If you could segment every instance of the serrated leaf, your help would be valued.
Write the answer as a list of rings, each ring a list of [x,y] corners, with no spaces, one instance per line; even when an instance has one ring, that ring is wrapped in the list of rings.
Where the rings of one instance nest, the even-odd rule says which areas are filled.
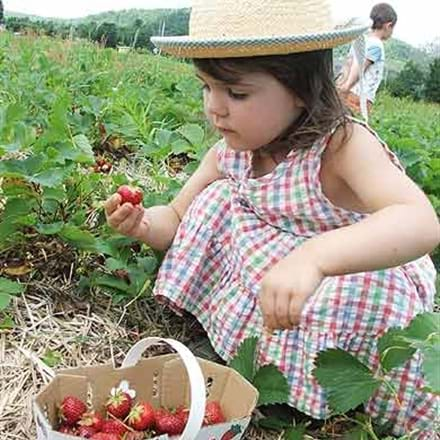
[[[203,141],[204,137],[204,131],[199,125],[195,124],[185,124],[184,126],[180,127],[177,131],[189,142],[194,146],[197,147],[201,145]]]
[[[258,369],[252,382],[259,392],[259,396],[258,405],[264,405],[280,403],[287,403],[289,394],[289,386],[286,378],[278,368],[274,365],[267,365]]]
[[[87,137],[83,134],[79,134],[73,138],[75,145],[79,150],[79,152],[75,159],[81,163],[90,163],[94,162],[94,155],[92,146],[89,141]]]
[[[426,346],[426,342],[432,335],[440,333],[440,314],[436,313],[424,313],[416,316],[405,329],[400,329],[392,328],[379,339],[378,345],[382,367],[387,371],[391,369],[402,365],[413,355],[417,348],[422,348]]]
[[[234,358],[230,361],[229,366],[237,371],[250,382],[253,382],[256,370],[256,350],[258,339],[257,337],[249,337],[244,340],[240,345]]]
[[[437,337],[437,340],[432,343],[433,344],[422,349],[423,359],[423,372],[431,390],[435,393],[440,393],[440,341]]]
[[[56,187],[60,185],[64,180],[69,171],[69,170],[62,168],[57,169],[53,168],[55,169],[50,169],[42,172],[30,177],[29,180],[44,187]]]
[[[313,372],[314,375],[327,394],[330,407],[338,413],[344,413],[351,409],[355,408],[362,403],[367,401],[377,389],[381,382],[375,378],[372,372],[364,365],[352,355],[340,349],[329,349],[319,353],[316,362],[316,367]]]
[[[380,362],[382,367],[385,371],[389,371],[394,368],[403,364],[416,352],[404,338],[405,330],[394,328],[387,331],[378,341],[378,348],[380,356]]]

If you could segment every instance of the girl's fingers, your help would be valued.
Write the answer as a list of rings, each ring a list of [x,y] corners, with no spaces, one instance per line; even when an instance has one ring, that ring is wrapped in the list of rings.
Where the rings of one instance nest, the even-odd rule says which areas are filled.
[[[119,229],[120,225],[133,213],[134,207],[129,203],[125,203],[114,211],[113,211],[111,215],[107,217],[107,221],[110,226],[116,229]]]
[[[275,329],[276,327],[275,312],[274,295],[270,294],[266,289],[262,288],[260,296],[260,303],[263,316],[263,325],[269,329]]]
[[[131,205],[131,210],[130,212],[122,222],[120,222],[118,228],[117,228],[119,232],[126,235],[130,235],[133,231],[136,227],[137,228],[142,217],[143,211],[138,208],[132,207]]]
[[[291,327],[291,323],[289,317],[289,308],[290,298],[291,298],[289,293],[278,293],[275,299],[275,317],[277,328],[281,328],[285,329]]]
[[[107,218],[109,217],[117,210],[121,203],[121,197],[118,193],[114,194],[108,199],[106,201],[104,204],[105,212]]]

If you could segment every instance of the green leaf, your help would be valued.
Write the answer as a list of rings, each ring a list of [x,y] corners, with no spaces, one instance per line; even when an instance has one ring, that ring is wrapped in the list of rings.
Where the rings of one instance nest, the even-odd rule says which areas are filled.
[[[367,401],[377,389],[381,382],[375,378],[372,372],[352,355],[340,349],[329,349],[319,353],[313,373],[322,387],[324,388],[327,394],[330,407],[338,413],[344,413]]]
[[[436,337],[436,340],[431,345],[426,347],[422,349],[423,359],[423,371],[427,381],[430,387],[434,393],[440,393],[440,339]]]
[[[62,230],[66,223],[62,222],[54,222],[56,223],[46,224],[38,224],[36,228],[39,233],[45,235],[52,235],[57,234]]]
[[[9,305],[12,298],[11,295],[4,293],[3,294],[0,290],[0,310],[2,310],[6,309]]]
[[[120,269],[126,269],[127,267],[127,263],[124,261],[113,258],[108,258],[105,262],[105,267],[110,271],[114,271]]]
[[[18,295],[24,292],[24,286],[18,283],[2,277],[0,277],[0,293],[15,295]]]
[[[41,185],[44,187],[51,187],[51,188],[59,186],[64,180],[67,175],[71,170],[64,168],[54,168],[42,172],[35,175],[28,179],[33,182]]]
[[[75,146],[81,151],[77,156],[75,160],[81,163],[94,163],[94,155],[92,146],[86,136],[81,133],[73,138]]]
[[[7,315],[5,316],[4,316],[0,322],[0,330],[9,330],[14,328],[15,327],[15,323],[11,316]],[[1,305],[0,307],[1,309]]]
[[[130,292],[131,288],[131,286],[126,282],[121,279],[116,278],[108,275],[102,275],[104,276],[99,276],[95,278],[92,282],[93,285],[112,288],[123,292]]]
[[[204,138],[204,131],[199,125],[195,124],[185,124],[184,126],[180,127],[177,131],[189,142],[195,147],[199,147],[202,143]]]
[[[279,403],[287,403],[289,394],[289,386],[286,378],[278,368],[274,365],[267,365],[258,369],[252,382],[259,392],[259,396],[258,405],[265,405]]]
[[[250,382],[253,382],[256,370],[256,360],[255,358],[258,339],[257,337],[249,337],[244,340],[240,345],[234,358],[230,361],[229,366],[237,371]]]
[[[378,346],[381,359],[381,364],[386,372],[401,365],[405,362],[413,355],[417,348],[421,348],[426,346],[426,341],[434,335],[440,333],[440,314],[428,312],[416,316],[411,322],[407,328],[403,329],[392,328],[379,339]]]
[[[385,371],[389,371],[394,368],[404,364],[415,352],[416,350],[412,348],[408,342],[404,340],[405,330],[401,329],[392,328],[385,333],[378,341],[378,348],[380,356],[380,362],[382,367]]]
[[[288,421],[280,419],[280,418],[272,416],[268,416],[261,419],[257,422],[260,428],[273,430],[280,431],[291,427],[292,423]]]
[[[306,432],[306,426],[302,424],[301,424],[294,427],[292,427],[286,430],[283,437],[286,440],[303,440]]]
[[[80,249],[92,251],[96,250],[96,241],[94,236],[89,232],[81,229],[76,226],[68,224],[63,227],[59,234],[63,239],[71,243],[76,247]]]
[[[52,368],[55,367],[61,363],[63,359],[62,355],[59,352],[48,349],[42,358],[42,361],[47,365]]]

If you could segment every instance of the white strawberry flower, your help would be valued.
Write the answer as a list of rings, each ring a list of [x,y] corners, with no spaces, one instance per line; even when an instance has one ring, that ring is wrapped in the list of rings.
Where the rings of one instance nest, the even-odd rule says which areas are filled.
[[[127,393],[133,400],[136,396],[136,392],[134,389],[130,389],[130,386],[128,381],[126,380],[122,380],[119,385],[120,386],[112,388],[110,393],[113,397],[114,396],[119,392],[123,392]]]

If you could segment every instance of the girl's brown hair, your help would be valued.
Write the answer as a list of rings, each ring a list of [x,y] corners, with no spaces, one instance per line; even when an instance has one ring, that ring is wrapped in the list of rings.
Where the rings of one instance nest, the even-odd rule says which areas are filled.
[[[305,108],[299,118],[283,133],[266,148],[272,150],[282,144],[284,148],[290,149],[307,148],[330,131],[338,120],[345,129],[348,113],[340,99],[335,86],[333,72],[332,50],[322,50],[317,51],[282,55],[239,58],[207,59],[193,59],[194,63],[197,69],[220,81],[231,84],[237,83],[243,74],[251,72],[263,72],[273,76],[290,91],[303,101]]]

